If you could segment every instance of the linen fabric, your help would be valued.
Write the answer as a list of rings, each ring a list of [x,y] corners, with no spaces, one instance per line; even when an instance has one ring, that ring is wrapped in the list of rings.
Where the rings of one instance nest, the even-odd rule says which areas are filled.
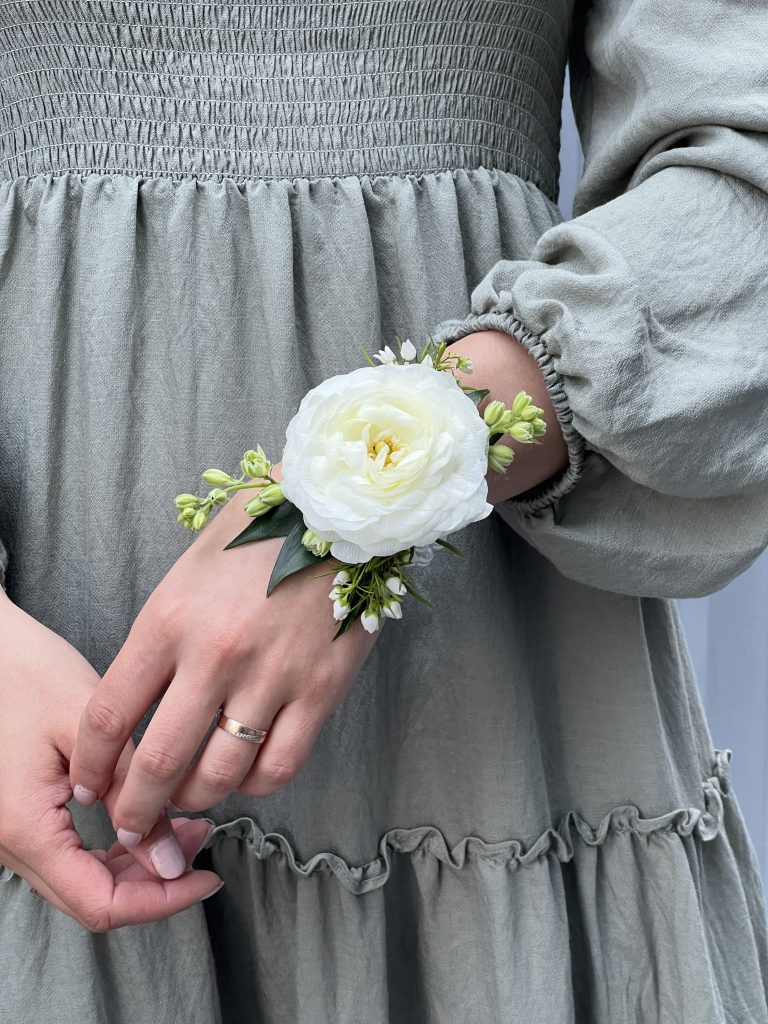
[[[0,524],[9,596],[106,671],[146,599],[193,538],[177,522],[172,499],[211,465],[234,471],[240,453],[258,442],[277,460],[289,421],[306,391],[398,336],[454,339],[480,327],[499,326],[538,358],[570,447],[568,470],[451,537],[466,557],[441,553],[419,571],[419,588],[437,607],[406,601],[402,620],[385,628],[346,699],[327,721],[301,773],[276,794],[259,799],[235,792],[205,813],[218,827],[195,863],[218,871],[226,884],[216,896],[163,922],[93,935],[33,893],[21,876],[0,868],[0,1021],[145,1024],[464,1024],[468,1019],[509,1024],[767,1024],[768,938],[760,874],[729,773],[737,742],[714,747],[673,598],[713,592],[746,568],[767,544],[765,332],[768,220],[763,5],[701,0],[694,12],[657,0],[369,0],[184,4],[146,0],[33,0],[0,5]],[[557,204],[559,120],[567,58],[586,162],[572,220],[564,222]],[[69,805],[88,848],[115,840],[103,806]],[[137,743],[151,725],[153,705],[135,731]]]

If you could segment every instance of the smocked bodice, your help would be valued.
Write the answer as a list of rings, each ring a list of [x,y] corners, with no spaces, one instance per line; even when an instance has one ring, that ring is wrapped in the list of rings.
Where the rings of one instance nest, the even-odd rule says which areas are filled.
[[[143,176],[263,178],[406,174],[482,166],[511,171],[556,197],[561,102],[570,13],[568,0],[386,0],[314,2],[189,3],[130,0],[35,0],[0,4],[0,174],[6,178],[65,172],[121,172]]]

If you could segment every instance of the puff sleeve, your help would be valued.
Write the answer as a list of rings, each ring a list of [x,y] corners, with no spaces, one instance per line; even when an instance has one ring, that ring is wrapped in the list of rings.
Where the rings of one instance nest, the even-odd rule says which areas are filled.
[[[559,477],[495,506],[505,521],[568,577],[601,589],[639,596],[686,597],[714,593],[747,568],[768,545],[768,17],[764,0],[700,0],[694,5],[658,0],[601,0],[577,5],[570,41],[571,97],[586,159],[571,218],[542,233],[529,259],[498,261],[472,291],[469,316],[441,322],[431,334],[439,342],[491,327],[509,332],[537,358],[569,447],[569,465]]]

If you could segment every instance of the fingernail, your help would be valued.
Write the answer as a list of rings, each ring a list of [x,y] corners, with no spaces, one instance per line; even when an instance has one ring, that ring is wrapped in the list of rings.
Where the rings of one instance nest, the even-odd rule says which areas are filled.
[[[214,895],[222,888],[224,884],[224,880],[221,880],[217,886],[210,892],[206,895],[201,898],[201,901],[206,899]]]
[[[150,859],[161,878],[170,879],[179,877],[186,869],[186,860],[182,849],[173,835],[169,835],[150,847],[149,852]]]
[[[74,797],[81,805],[90,806],[97,800],[97,793],[79,784],[75,784],[73,792]]]
[[[127,847],[133,847],[138,845],[143,839],[143,834],[129,831],[121,828],[116,829],[117,840],[123,845]]]

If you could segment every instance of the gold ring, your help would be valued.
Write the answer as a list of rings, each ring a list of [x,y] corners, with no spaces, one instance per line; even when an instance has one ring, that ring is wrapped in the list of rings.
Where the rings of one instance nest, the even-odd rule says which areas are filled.
[[[222,713],[216,725],[237,738],[244,739],[252,743],[259,744],[263,742],[267,735],[267,730],[254,729],[230,717]]]

